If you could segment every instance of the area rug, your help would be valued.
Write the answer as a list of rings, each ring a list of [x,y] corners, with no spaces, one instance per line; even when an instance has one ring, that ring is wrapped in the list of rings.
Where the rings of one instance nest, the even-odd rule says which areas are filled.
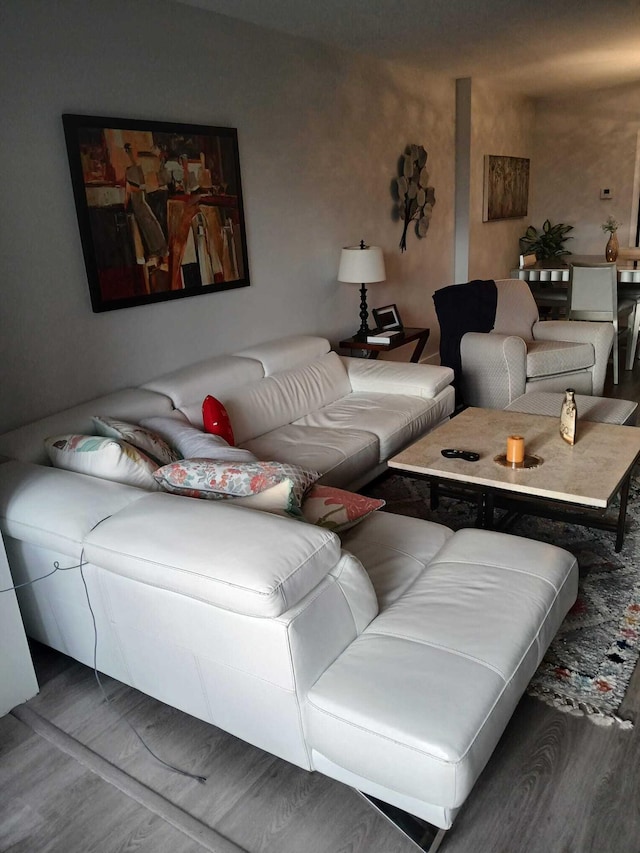
[[[577,525],[521,515],[509,528],[509,533],[551,543],[565,548],[576,556],[581,571],[577,602],[567,616],[527,689],[528,693],[567,713],[584,716],[600,725],[618,725],[626,729],[633,726],[632,714],[621,712],[620,708],[640,653],[640,478],[632,481],[627,514],[627,531],[622,550],[617,554],[614,549],[614,534]],[[438,511],[429,510],[429,482],[389,473],[363,489],[363,493],[386,500],[385,511],[427,519],[444,524],[455,530],[475,525],[475,505],[465,501],[441,496]]]

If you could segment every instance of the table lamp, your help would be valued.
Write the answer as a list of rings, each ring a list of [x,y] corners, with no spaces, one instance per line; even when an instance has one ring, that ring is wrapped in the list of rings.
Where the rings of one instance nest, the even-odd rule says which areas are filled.
[[[361,297],[360,310],[361,325],[359,330],[354,336],[354,340],[365,341],[370,331],[368,324],[368,313],[366,284],[385,281],[386,277],[382,248],[366,245],[362,239],[359,246],[343,247],[341,254],[338,275],[338,281],[361,284],[360,293]]]

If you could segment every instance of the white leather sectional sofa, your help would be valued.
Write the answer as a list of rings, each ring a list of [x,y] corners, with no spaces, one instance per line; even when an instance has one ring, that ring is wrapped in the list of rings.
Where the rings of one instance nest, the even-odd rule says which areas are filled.
[[[14,581],[19,583],[51,573],[55,561],[69,569],[19,591],[21,607],[28,635],[93,666],[94,630],[81,573],[97,620],[97,669],[308,770],[317,770],[445,829],[450,826],[482,770],[547,647],[577,594],[577,565],[572,555],[555,547],[493,532],[466,530],[454,534],[444,526],[378,511],[341,535],[301,521],[216,501],[199,500],[135,487],[48,466],[43,439],[64,432],[90,432],[92,415],[112,415],[132,422],[180,410],[199,426],[202,397],[212,393],[226,405],[238,444],[262,457],[320,470],[324,482],[345,488],[359,485],[381,470],[389,456],[452,413],[451,370],[434,366],[380,362],[338,357],[325,339],[300,336],[213,359],[71,409],[0,436],[0,518]]]

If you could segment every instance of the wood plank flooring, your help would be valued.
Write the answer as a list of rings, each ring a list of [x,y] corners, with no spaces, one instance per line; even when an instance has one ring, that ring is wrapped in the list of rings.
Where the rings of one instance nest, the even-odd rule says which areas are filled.
[[[219,842],[219,853],[236,848],[252,853],[415,853],[416,848],[350,789],[318,774],[310,774],[109,678],[103,680],[113,706],[104,703],[90,669],[36,643],[31,644],[41,691],[26,707],[172,804],[203,823],[203,841],[196,840],[10,714],[0,719],[0,853],[198,853]],[[632,730],[599,727],[584,719],[559,712],[528,696],[523,697],[498,746],[442,846],[443,853],[640,853],[640,673],[637,669],[625,700],[625,711],[638,721]],[[205,785],[168,771],[150,757],[117,712],[123,713],[162,759],[209,778]],[[631,372],[621,371],[619,386],[606,385],[605,395],[640,400],[640,367]]]

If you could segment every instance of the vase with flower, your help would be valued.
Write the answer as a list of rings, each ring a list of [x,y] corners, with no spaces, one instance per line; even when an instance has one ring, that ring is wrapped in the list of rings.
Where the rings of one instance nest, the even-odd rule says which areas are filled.
[[[609,238],[605,248],[605,257],[608,262],[612,262],[617,259],[619,248],[619,244],[617,236],[617,230],[620,224],[610,215],[601,227],[607,233],[609,233]]]

